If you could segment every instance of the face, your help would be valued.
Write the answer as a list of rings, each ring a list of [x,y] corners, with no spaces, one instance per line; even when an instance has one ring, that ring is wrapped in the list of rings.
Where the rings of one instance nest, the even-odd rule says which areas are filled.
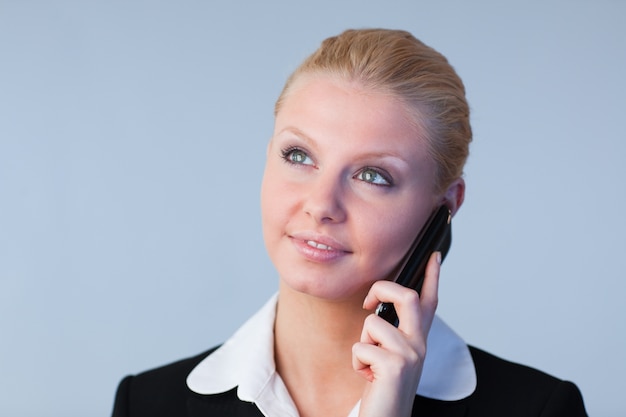
[[[294,290],[327,299],[338,300],[364,296],[374,281],[387,278],[408,249],[412,241],[441,197],[434,194],[434,165],[427,153],[422,133],[410,120],[404,105],[391,97],[329,77],[317,76],[297,81],[276,116],[275,129],[269,145],[261,195],[263,231],[266,247],[283,284]]]

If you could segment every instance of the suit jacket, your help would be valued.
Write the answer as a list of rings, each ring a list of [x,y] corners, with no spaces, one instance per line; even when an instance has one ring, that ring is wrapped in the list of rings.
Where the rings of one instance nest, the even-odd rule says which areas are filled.
[[[412,416],[453,417],[531,417],[582,417],[587,416],[580,391],[573,383],[560,380],[535,369],[503,360],[470,345],[477,375],[477,388],[469,397],[456,401],[444,401],[431,399],[416,395]],[[263,417],[253,403],[238,400],[236,388],[218,395],[203,395],[192,392],[186,385],[186,377],[196,365],[215,350],[215,348],[199,355],[133,376],[125,377],[118,386],[112,417],[213,417],[218,416],[241,417]]]

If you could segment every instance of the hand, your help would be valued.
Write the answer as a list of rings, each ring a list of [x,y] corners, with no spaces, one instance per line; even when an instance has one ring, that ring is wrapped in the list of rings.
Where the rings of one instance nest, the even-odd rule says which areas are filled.
[[[373,313],[366,318],[360,341],[353,346],[353,368],[369,382],[361,400],[360,417],[410,416],[426,353],[426,341],[434,316],[438,301],[438,286],[441,254],[437,252],[430,257],[426,270],[425,278],[420,298],[417,292],[390,281],[377,281],[371,288],[364,302],[364,309],[373,310],[381,302],[393,302],[399,318],[399,327],[395,327]]]

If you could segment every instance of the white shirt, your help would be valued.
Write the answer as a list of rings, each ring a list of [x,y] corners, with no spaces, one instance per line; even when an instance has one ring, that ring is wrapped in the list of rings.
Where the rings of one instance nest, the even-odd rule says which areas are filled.
[[[240,400],[254,403],[265,416],[279,416],[298,417],[298,412],[281,378],[276,371],[274,359],[274,337],[273,330],[276,312],[277,295],[274,295],[271,299],[218,349],[198,364],[187,377],[187,385],[192,391],[204,395],[222,393],[237,387],[237,395]],[[449,401],[460,400],[470,395],[476,388],[476,376],[474,364],[469,349],[464,341],[436,316],[433,322],[427,341],[427,354],[417,392],[421,396],[439,400]],[[348,417],[357,417],[360,403],[357,403]]]

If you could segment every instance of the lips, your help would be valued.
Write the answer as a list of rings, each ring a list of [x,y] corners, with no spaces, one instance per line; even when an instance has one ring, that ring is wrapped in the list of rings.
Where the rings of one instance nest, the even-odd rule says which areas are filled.
[[[351,253],[342,243],[330,236],[307,232],[291,234],[289,237],[297,251],[305,258],[311,261],[318,262],[328,262],[337,260]]]

